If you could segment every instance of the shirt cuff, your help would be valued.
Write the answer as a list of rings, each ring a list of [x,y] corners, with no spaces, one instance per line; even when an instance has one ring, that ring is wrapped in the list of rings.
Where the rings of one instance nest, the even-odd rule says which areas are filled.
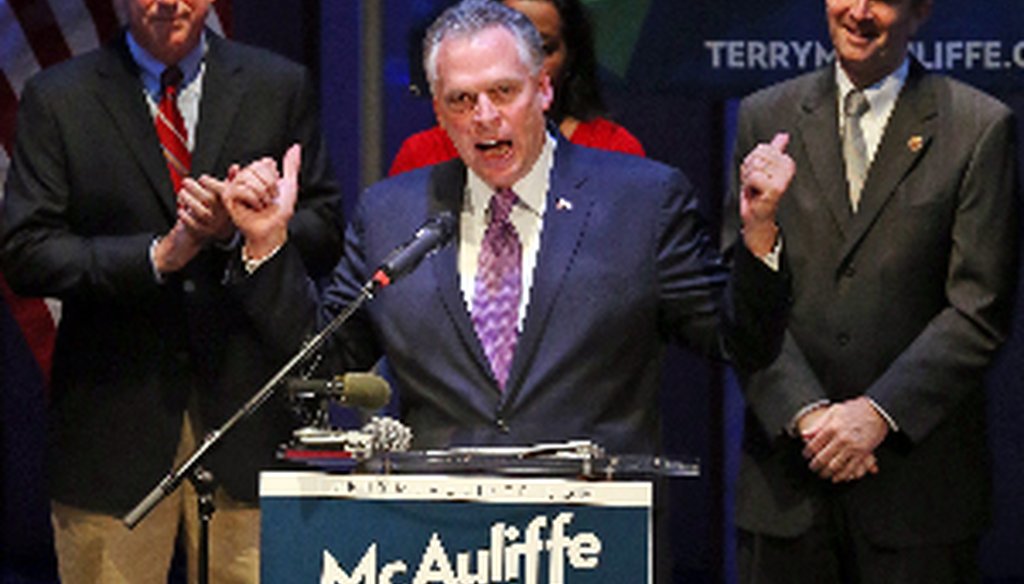
[[[244,245],[241,248],[241,258],[244,269],[247,275],[251,275],[262,265],[271,259],[280,251],[284,244],[284,242],[276,246],[269,252],[260,258],[250,258],[247,253],[246,249]]]
[[[865,396],[873,408],[885,421],[892,432],[899,432],[899,426],[891,416],[873,399],[871,397]]]
[[[786,433],[794,437],[799,437],[798,423],[801,418],[807,414],[819,408],[827,407],[831,403],[826,399],[820,399],[804,406],[797,411],[795,415],[791,418],[790,422],[785,429]]]
[[[781,233],[776,239],[775,243],[770,251],[766,255],[757,257],[773,271],[777,273],[780,269],[782,246],[782,238]]]
[[[160,273],[156,266],[155,257],[156,248],[162,238],[161,236],[157,236],[152,241],[149,247],[149,260],[155,283],[162,285],[166,282],[164,275]]]

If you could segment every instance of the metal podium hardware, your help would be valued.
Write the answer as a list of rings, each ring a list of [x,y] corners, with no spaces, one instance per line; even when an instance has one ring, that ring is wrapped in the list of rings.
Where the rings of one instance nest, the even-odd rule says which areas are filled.
[[[608,454],[601,446],[589,441],[570,441],[562,443],[546,443],[522,447],[457,447],[452,449],[376,453],[358,464],[356,471],[383,474],[489,474],[501,476],[540,477],[568,477],[598,480],[627,479],[648,479],[656,477],[697,477],[701,474],[699,460],[680,460],[667,457],[636,454]]]
[[[408,450],[411,443],[412,433],[409,428],[397,420],[386,416],[373,416],[363,427],[357,430],[338,429],[327,426],[307,426],[293,431],[293,440],[282,448],[286,450],[307,449],[326,451],[344,451],[356,459],[365,459],[377,453]]]

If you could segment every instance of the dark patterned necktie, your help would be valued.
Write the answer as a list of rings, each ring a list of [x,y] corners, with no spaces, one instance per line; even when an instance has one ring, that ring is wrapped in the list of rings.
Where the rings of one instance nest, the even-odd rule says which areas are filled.
[[[856,213],[859,203],[863,184],[866,177],[868,166],[867,148],[861,124],[862,116],[871,108],[862,90],[852,90],[844,97],[843,151],[849,188],[849,196],[852,208]]]
[[[489,208],[489,220],[483,239],[478,262],[473,303],[472,318],[475,329],[499,386],[503,391],[507,381],[517,341],[519,308],[522,292],[522,247],[518,233],[508,217],[518,197],[509,189],[503,189],[493,194]]]
[[[155,126],[167,164],[172,182],[176,193],[180,190],[183,178],[188,175],[191,164],[191,155],[188,149],[188,136],[183,117],[177,105],[178,88],[183,78],[181,70],[176,66],[170,66],[161,75],[161,95],[155,118]]]

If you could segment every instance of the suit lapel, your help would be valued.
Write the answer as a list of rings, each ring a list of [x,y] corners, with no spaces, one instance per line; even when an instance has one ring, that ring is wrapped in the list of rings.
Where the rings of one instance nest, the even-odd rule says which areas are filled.
[[[227,169],[215,167],[229,132],[240,110],[240,104],[244,103],[243,94],[245,84],[237,81],[244,71],[244,66],[224,44],[224,41],[213,32],[207,31],[207,37],[209,45],[205,60],[202,97],[198,122],[196,130],[195,149],[193,153],[192,176],[208,173],[215,176],[223,175]]]
[[[854,217],[840,257],[840,264],[851,253],[866,234],[896,190],[898,186],[928,149],[934,133],[934,124],[937,113],[935,95],[921,84],[925,72],[916,62],[912,62],[911,72],[893,110],[865,181],[860,208]]]
[[[838,109],[835,85],[832,68],[823,68],[812,89],[801,105],[804,115],[799,121],[799,135],[815,184],[812,192],[820,193],[840,233],[845,236],[852,211],[850,206],[843,159],[838,138]]]
[[[571,269],[585,231],[595,199],[584,187],[588,177],[574,161],[575,146],[560,138],[549,184],[540,243],[524,324],[517,345],[506,389],[506,395],[518,395],[524,375],[532,365],[542,338],[546,333],[552,309]]]
[[[526,315],[502,400],[506,401],[517,395],[524,376],[532,364],[555,302],[564,283],[584,233],[594,200],[583,187],[587,181],[586,175],[573,168],[572,157],[573,145],[560,139],[548,191],[538,256],[529,297]],[[436,279],[439,296],[460,339],[480,368],[482,374],[498,393],[497,384],[476,333],[459,282],[456,242],[429,258]],[[459,160],[434,166],[430,180],[430,196],[428,212],[432,215],[442,211],[450,211],[458,217],[462,207],[467,169]]]
[[[489,379],[496,393],[498,389],[489,362],[477,337],[461,287],[458,271],[458,231],[456,231],[456,241],[446,246],[427,259],[431,265],[436,281],[438,294],[449,318],[461,342],[478,366],[483,379]],[[441,212],[451,212],[456,218],[460,217],[464,198],[467,167],[457,159],[452,161],[437,165],[431,169],[428,205],[427,212],[431,217]]]
[[[156,193],[162,206],[172,220],[176,213],[176,198],[168,171],[153,124],[153,119],[147,105],[138,71],[123,37],[105,52],[105,58],[100,61],[97,67],[98,83],[93,95],[108,112],[113,126],[121,136],[129,156],[135,159],[152,187],[151,192]]]

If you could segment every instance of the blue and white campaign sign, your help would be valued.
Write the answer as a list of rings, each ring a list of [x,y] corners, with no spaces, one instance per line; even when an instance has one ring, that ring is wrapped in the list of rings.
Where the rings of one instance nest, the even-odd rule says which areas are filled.
[[[558,479],[389,475],[336,475],[312,472],[270,472],[261,474],[261,581],[268,583],[375,584],[575,584],[621,582],[640,583],[652,581],[652,485],[647,482],[589,482]]]

